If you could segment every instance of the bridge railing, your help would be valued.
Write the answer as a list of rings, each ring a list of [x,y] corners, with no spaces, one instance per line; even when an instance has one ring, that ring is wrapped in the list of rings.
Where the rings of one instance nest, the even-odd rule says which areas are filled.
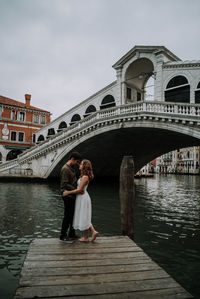
[[[17,160],[20,165],[24,159],[28,158],[33,155],[40,152],[67,137],[72,137],[83,129],[88,127],[96,122],[100,122],[104,119],[110,120],[114,117],[116,118],[121,116],[132,115],[138,115],[146,112],[150,114],[153,113],[153,115],[160,116],[164,115],[168,116],[173,115],[177,117],[181,115],[181,118],[189,116],[196,119],[200,116],[200,105],[196,104],[188,104],[151,101],[143,101],[134,103],[110,108],[96,111],[80,121],[67,128],[46,140],[41,142],[32,148],[28,149],[23,153],[19,155],[17,159],[6,162],[0,165],[0,172],[7,168],[8,169],[17,165]]]

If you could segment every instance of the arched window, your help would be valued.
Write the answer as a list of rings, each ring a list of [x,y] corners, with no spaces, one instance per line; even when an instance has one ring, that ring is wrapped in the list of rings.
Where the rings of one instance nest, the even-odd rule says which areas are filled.
[[[197,86],[197,90],[195,92],[195,103],[199,104],[200,102],[200,81]]]
[[[59,125],[57,132],[58,130],[58,132],[63,130],[63,129],[67,128],[67,125],[65,121],[62,121]]]
[[[40,142],[45,140],[44,136],[42,135],[40,135],[37,140],[37,142]]]
[[[47,138],[53,135],[55,135],[55,131],[54,128],[50,128],[49,130],[48,128]]]
[[[100,109],[102,109],[100,110],[104,109],[116,106],[115,100],[113,96],[112,95],[108,95],[106,96],[105,96],[101,103]]]
[[[84,117],[86,117],[92,113],[97,111],[96,110],[96,109],[94,105],[90,105],[90,107],[89,105],[87,109],[86,109]]]
[[[79,114],[77,114],[73,115],[73,117],[71,118],[71,122],[70,125],[72,125],[76,122],[81,120],[81,118]]]
[[[16,158],[17,158],[18,155],[22,153],[22,150],[12,150],[7,154],[6,161],[12,160]]]
[[[177,76],[173,78],[168,82],[165,93],[165,101],[170,102],[191,103],[190,102],[190,86],[187,79],[183,76]]]

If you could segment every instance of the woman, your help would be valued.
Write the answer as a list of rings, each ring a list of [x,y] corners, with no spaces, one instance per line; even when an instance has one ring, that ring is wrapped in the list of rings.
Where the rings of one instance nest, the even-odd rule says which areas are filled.
[[[82,231],[84,231],[84,236],[78,240],[81,242],[89,242],[89,229],[92,233],[92,237],[91,241],[95,240],[98,234],[98,233],[94,228],[91,222],[91,200],[89,195],[87,191],[87,187],[89,183],[94,177],[91,163],[89,160],[83,159],[80,165],[80,169],[81,175],[79,180],[78,181],[78,188],[74,190],[68,191],[64,191],[63,195],[66,196],[70,194],[77,194],[76,199],[74,217],[73,221],[73,225],[74,229],[78,229]]]

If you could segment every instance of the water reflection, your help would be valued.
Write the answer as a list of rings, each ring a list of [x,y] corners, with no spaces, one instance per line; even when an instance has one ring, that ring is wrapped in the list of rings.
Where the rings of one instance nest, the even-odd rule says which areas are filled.
[[[162,266],[178,281],[188,289],[191,293],[196,294],[196,298],[200,298],[200,289],[198,283],[200,276],[200,225],[199,221],[200,209],[200,192],[199,188],[200,178],[196,176],[158,176],[153,179],[143,180],[136,181],[136,187],[137,193],[135,213],[135,240],[150,256]]]
[[[200,225],[199,221],[200,211],[200,177],[194,176],[158,176],[153,178],[136,180],[136,197],[134,205],[134,225],[135,241],[156,261],[190,292],[196,294],[196,298],[200,298],[200,290],[198,285],[200,277]],[[63,204],[59,194],[59,185],[55,183],[48,184],[16,182],[0,183],[0,297],[5,299],[11,298],[16,287],[21,266],[30,241],[36,237],[58,237],[63,215]],[[120,205],[118,196],[119,184],[108,180],[104,182],[95,182],[90,185],[89,192],[91,196],[93,205],[93,222],[101,235],[120,235]]]

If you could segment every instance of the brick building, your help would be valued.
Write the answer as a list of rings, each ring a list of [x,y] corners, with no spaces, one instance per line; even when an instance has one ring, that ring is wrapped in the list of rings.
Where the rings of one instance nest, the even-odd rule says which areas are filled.
[[[50,122],[50,112],[41,109],[30,105],[31,95],[27,94],[25,96],[25,103],[18,101],[2,96],[0,96],[0,163],[16,158],[18,154],[29,148],[35,144],[35,132],[39,129],[46,125]]]

